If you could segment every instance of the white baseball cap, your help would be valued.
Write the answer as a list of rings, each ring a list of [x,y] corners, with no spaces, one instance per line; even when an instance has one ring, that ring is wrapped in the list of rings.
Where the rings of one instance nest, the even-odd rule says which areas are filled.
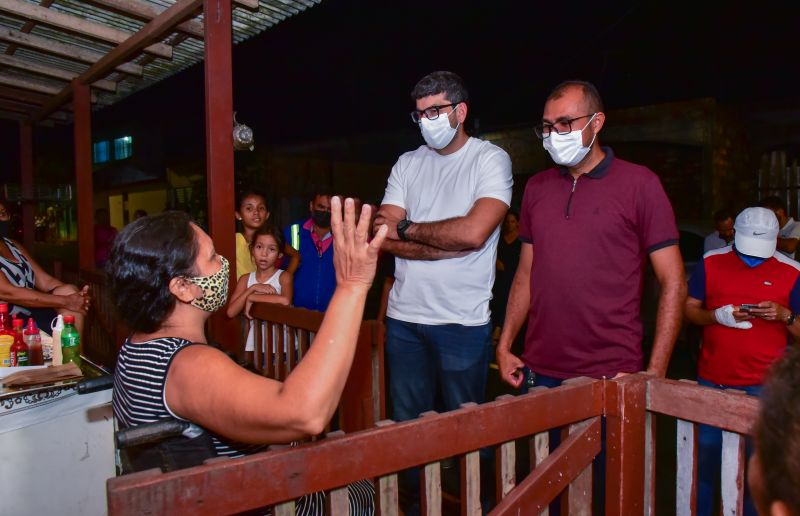
[[[752,207],[744,209],[737,217],[734,224],[735,236],[735,247],[741,254],[762,258],[769,258],[775,253],[779,228],[779,224],[776,216],[772,210],[761,207]]]

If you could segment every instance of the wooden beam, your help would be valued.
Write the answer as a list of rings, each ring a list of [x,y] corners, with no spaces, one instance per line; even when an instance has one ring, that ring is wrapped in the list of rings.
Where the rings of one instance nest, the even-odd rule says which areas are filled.
[[[31,73],[68,82],[80,75],[78,73],[52,67],[46,66],[20,58],[4,55],[0,55],[0,65],[2,65],[21,70]],[[115,82],[104,80],[99,80],[92,83],[93,87],[116,94],[117,85]]]
[[[93,22],[74,16],[66,14],[20,0],[0,0],[0,10],[35,22],[118,45],[130,38],[131,34],[99,23]],[[142,49],[146,52],[168,59],[172,59],[172,47],[161,43],[154,43]]]
[[[233,0],[233,3],[250,10],[257,11],[259,8],[259,0]]]
[[[58,87],[53,86],[36,81],[33,81],[26,79],[14,77],[10,77],[0,74],[0,84],[38,93],[42,93],[48,95],[57,95],[60,91]]]
[[[145,21],[150,21],[160,15],[165,9],[156,6],[139,0],[87,0],[92,4],[135,18]],[[203,23],[197,20],[188,20],[175,26],[175,28],[184,33],[199,39],[204,39],[204,30]]]
[[[204,0],[205,40],[204,48],[206,163],[209,232],[219,253],[225,256],[235,256],[234,222],[230,215],[231,211],[235,211],[234,200],[234,152],[231,129],[233,121],[232,64],[232,15],[231,0]],[[238,323],[235,319],[228,319],[220,312],[211,317],[211,333],[216,342],[225,342],[228,336],[237,331]]]
[[[30,33],[36,25],[34,21],[27,20],[20,29],[20,32],[25,33]],[[5,50],[5,55],[12,55],[18,50],[18,46],[14,44],[10,44]],[[52,4],[54,0],[40,0],[39,3],[41,7],[49,8]]]
[[[43,106],[51,97],[45,95],[12,88],[5,86],[0,86],[0,98],[11,100],[34,106]],[[72,109],[71,104],[68,104],[63,107],[63,111],[71,111]]]
[[[140,30],[123,43],[113,49],[76,79],[80,84],[88,84],[104,77],[120,63],[125,61],[131,56],[137,53],[145,46],[171,32],[176,24],[181,22],[201,5],[202,0],[179,0],[155,19],[148,23]],[[53,99],[44,106],[35,119],[40,120],[69,101],[72,95],[71,85],[68,85]]]
[[[93,64],[102,58],[103,54],[77,46],[59,42],[54,40],[26,33],[5,27],[0,27],[0,40],[44,53],[84,63]],[[116,67],[116,71],[140,77],[143,75],[143,67],[133,63],[122,63]]]
[[[11,112],[0,110],[0,119],[12,120],[24,123],[31,123],[32,120],[31,117],[20,113]],[[46,120],[38,123],[39,125],[48,127],[52,127],[56,124],[51,120]]]
[[[20,179],[22,194],[25,199],[32,199],[34,181],[33,174],[33,129],[31,124],[27,122],[21,122],[19,126],[20,143],[19,141]],[[31,202],[25,202],[22,207],[23,235],[23,244],[29,249],[33,247],[35,232],[35,225],[34,221],[35,213],[35,205]]]
[[[24,114],[31,118],[37,113],[38,107],[12,100],[0,99],[0,109],[10,112],[16,112]],[[56,111],[48,116],[54,120],[64,122],[68,121],[70,118],[64,111]]]
[[[91,121],[90,88],[76,80],[72,82],[74,114],[73,130],[74,134],[74,147],[75,177],[77,188],[77,214],[79,265],[81,269],[90,269],[95,267],[94,250],[93,215],[94,211],[93,196]]]

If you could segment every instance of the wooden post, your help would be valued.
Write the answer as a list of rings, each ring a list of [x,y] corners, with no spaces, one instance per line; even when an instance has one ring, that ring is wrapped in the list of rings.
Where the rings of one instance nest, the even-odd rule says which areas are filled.
[[[205,49],[205,94],[207,185],[209,230],[217,252],[228,259],[235,270],[234,179],[233,169],[234,163],[232,133],[233,128],[232,71],[232,21],[231,0],[204,0]],[[238,351],[239,322],[226,317],[223,311],[218,311],[211,319],[211,336],[227,350]],[[235,274],[229,285],[229,293],[235,286]]]
[[[22,207],[23,237],[23,243],[26,248],[32,252],[32,247],[35,237],[35,224],[34,226],[35,205],[32,199],[33,193],[33,135],[32,124],[29,122],[20,122],[19,126],[20,136],[20,168],[21,188],[24,200]]]
[[[618,380],[606,382],[606,411],[607,416],[605,513],[609,515],[643,514],[644,509],[645,441],[646,385],[647,376],[643,374],[624,376]]]
[[[92,153],[91,124],[91,96],[90,87],[72,80],[74,120],[74,140],[77,218],[78,234],[79,265],[81,269],[95,267],[94,255],[93,204]]]

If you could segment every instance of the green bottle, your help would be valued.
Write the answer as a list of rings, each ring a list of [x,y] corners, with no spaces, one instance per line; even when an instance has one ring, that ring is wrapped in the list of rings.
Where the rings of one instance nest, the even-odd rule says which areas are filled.
[[[75,363],[79,367],[81,366],[80,347],[80,337],[74,325],[74,316],[67,315],[63,317],[64,323],[64,328],[61,334],[61,346],[63,358],[62,365],[71,362]]]

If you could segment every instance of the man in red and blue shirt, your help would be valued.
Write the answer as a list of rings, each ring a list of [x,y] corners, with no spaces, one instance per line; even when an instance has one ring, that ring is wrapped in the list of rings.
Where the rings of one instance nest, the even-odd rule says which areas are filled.
[[[800,308],[800,264],[776,251],[779,228],[778,221],[772,210],[756,207],[746,209],[736,217],[734,245],[707,252],[690,279],[685,311],[687,320],[703,327],[703,343],[698,364],[698,384],[723,389],[735,388],[751,395],[758,395],[765,375],[771,364],[783,355],[791,335],[800,336],[800,321],[795,320]],[[702,425],[699,432],[697,514],[712,514],[714,491],[719,480],[721,445],[721,429]],[[745,514],[757,514],[746,491]]]
[[[317,192],[309,203],[310,218],[290,225],[284,231],[286,259],[299,255],[299,267],[294,271],[287,267],[287,271],[294,274],[293,306],[320,311],[326,311],[336,286],[336,277],[333,262],[333,236],[330,229],[331,213],[330,194]]]

